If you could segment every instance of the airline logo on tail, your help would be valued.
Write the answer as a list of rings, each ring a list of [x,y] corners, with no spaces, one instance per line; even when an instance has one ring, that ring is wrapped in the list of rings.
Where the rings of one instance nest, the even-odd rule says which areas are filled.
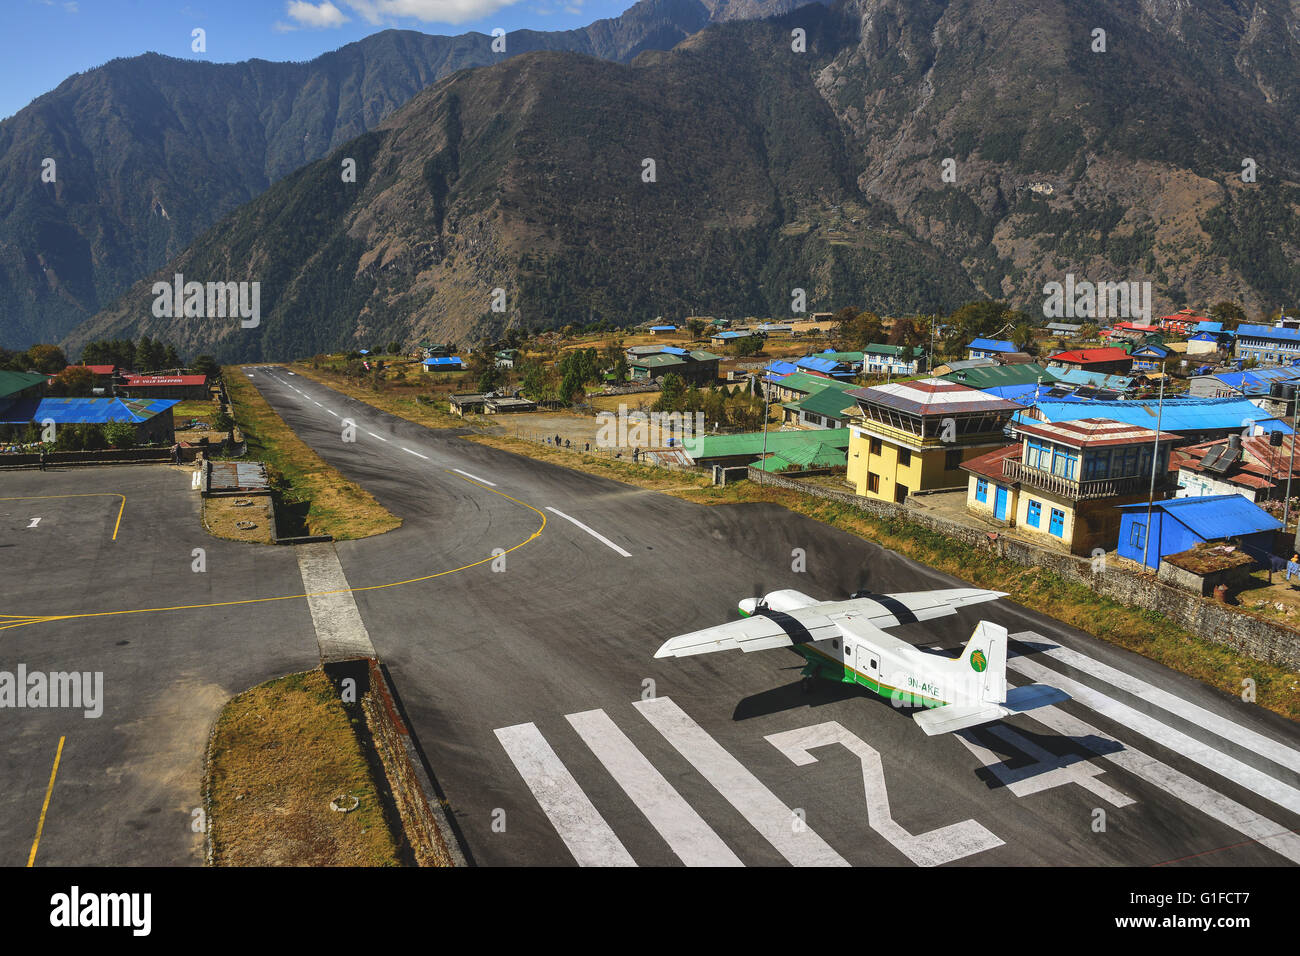
[[[975,650],[971,656],[970,660],[970,664],[973,670],[978,673],[984,671],[987,667],[987,659],[983,651],[979,650]]]

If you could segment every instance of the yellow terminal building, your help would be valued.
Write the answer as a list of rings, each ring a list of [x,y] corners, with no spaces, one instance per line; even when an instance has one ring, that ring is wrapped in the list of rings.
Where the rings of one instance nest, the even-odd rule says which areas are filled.
[[[850,420],[847,479],[859,495],[898,503],[914,492],[966,486],[968,475],[960,467],[965,461],[1008,443],[1004,429],[1013,413],[1023,406],[964,385],[933,378],[868,387],[847,392],[845,396],[857,402],[857,411]]]

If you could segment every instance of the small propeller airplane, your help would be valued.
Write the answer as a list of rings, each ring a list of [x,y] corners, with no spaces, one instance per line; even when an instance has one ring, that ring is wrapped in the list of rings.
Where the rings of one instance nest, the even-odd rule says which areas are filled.
[[[970,587],[889,594],[858,592],[845,601],[819,601],[797,590],[774,590],[760,599],[747,598],[738,603],[743,619],[670,638],[656,651],[655,658],[682,657],[738,648],[746,652],[789,646],[804,658],[803,689],[809,693],[817,677],[860,684],[900,706],[921,707],[912,717],[928,735],[948,733],[1068,699],[1065,693],[1048,685],[1034,684],[1008,689],[1006,679],[1007,629],[988,621],[980,621],[958,658],[920,649],[887,634],[883,628],[952,615],[962,607],[1003,598],[1006,593]]]

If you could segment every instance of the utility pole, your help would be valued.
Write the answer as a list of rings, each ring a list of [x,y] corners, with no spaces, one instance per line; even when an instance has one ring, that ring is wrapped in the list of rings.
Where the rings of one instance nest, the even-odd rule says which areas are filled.
[[[759,461],[766,460],[767,446],[767,438],[770,400],[770,383],[765,381],[764,384],[764,404],[763,427],[763,457]],[[764,485],[764,469],[760,468],[760,477],[759,481],[760,485]]]
[[[1149,491],[1148,505],[1146,513],[1146,525],[1144,537],[1143,556],[1143,564],[1144,573],[1147,566],[1151,533],[1151,520],[1153,508],[1155,480],[1159,462],[1160,429],[1162,420],[1163,396],[1165,383],[1164,372],[1164,362],[1161,366],[1162,376],[1160,386],[1156,430],[1157,434],[1153,447],[1153,457]]]
[[[1297,423],[1300,418],[1300,388],[1292,397],[1293,413],[1292,432],[1290,442],[1290,461],[1285,496],[1283,522],[1283,534],[1286,533],[1291,495],[1292,480],[1295,464],[1295,452]],[[1300,551],[1300,527],[1297,528],[1296,547]]]

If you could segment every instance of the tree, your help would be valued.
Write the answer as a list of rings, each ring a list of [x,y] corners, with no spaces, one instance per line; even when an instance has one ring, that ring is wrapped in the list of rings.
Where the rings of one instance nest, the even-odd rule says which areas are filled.
[[[221,370],[212,355],[198,355],[191,364],[190,368],[196,374],[202,374],[212,378],[216,378]]]
[[[690,318],[686,324],[687,328],[693,341],[702,339],[705,328],[705,324],[703,320],[698,318]]]
[[[659,398],[654,405],[654,411],[674,411],[679,410],[685,394],[685,383],[681,376],[672,372],[664,374],[660,381],[661,389]]]
[[[758,335],[752,335],[735,340],[734,351],[737,356],[741,357],[752,356],[761,352],[764,345],[764,341],[762,337]]]
[[[177,369],[182,367],[182,361],[176,349],[172,344],[168,343],[165,347],[164,351],[163,362],[164,367],[171,369]]]
[[[1011,330],[1010,337],[1012,344],[1016,346],[1017,350],[1024,352],[1030,352],[1033,348],[1034,335],[1033,334],[1033,328],[1026,321],[1018,324]]]
[[[86,397],[92,395],[96,380],[96,376],[90,369],[80,365],[68,365],[48,384],[47,394],[54,397]]]
[[[479,375],[477,385],[479,392],[484,393],[490,392],[496,390],[502,383],[505,376],[503,371],[494,364],[483,369]]]
[[[54,374],[65,368],[68,364],[63,352],[58,346],[50,344],[38,344],[30,347],[26,354],[27,360],[36,371],[48,374]]]
[[[1228,331],[1234,331],[1240,322],[1246,321],[1247,316],[1243,309],[1235,303],[1230,301],[1220,301],[1209,309],[1208,318],[1223,323],[1223,328]]]
[[[137,433],[136,426],[127,422],[110,422],[104,428],[104,438],[110,446],[120,449],[130,449],[136,444]]]

